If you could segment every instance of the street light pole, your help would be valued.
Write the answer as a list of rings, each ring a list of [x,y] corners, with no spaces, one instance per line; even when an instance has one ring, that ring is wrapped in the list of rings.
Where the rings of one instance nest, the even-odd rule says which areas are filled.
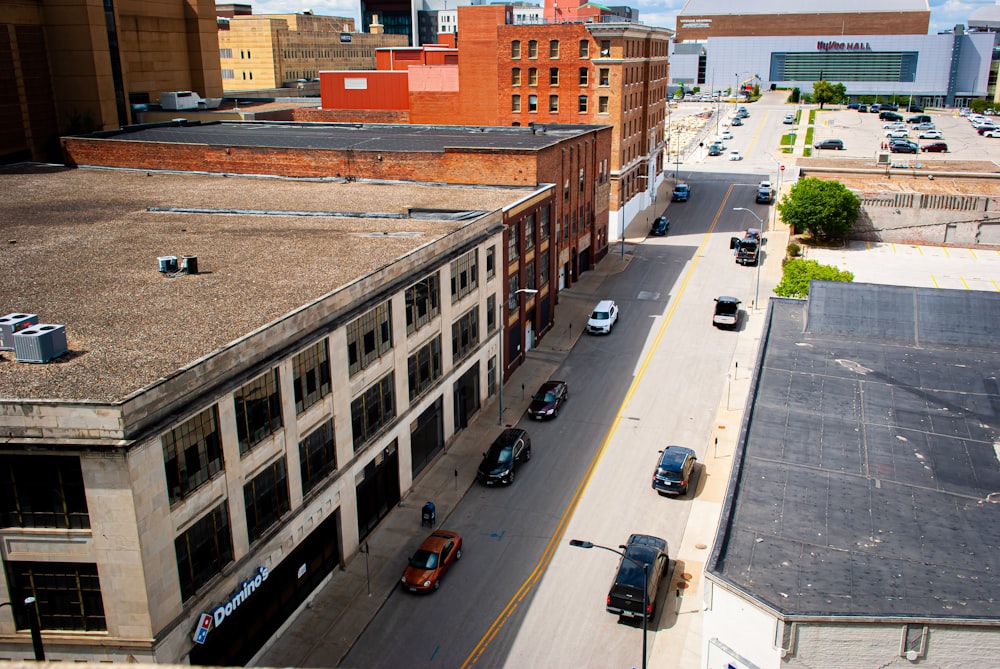
[[[45,657],[42,639],[40,632],[40,624],[37,611],[35,607],[36,597],[30,596],[24,600],[25,613],[28,618],[35,660],[39,662],[45,661]],[[14,607],[11,602],[1,602],[0,607],[10,606],[13,611]]]
[[[499,317],[499,344],[498,359],[500,367],[498,371],[498,425],[503,425],[503,394],[504,372],[503,362],[505,341],[506,319],[504,318],[505,312],[503,304],[504,300],[501,300],[501,304],[498,305]],[[515,299],[518,294],[523,293],[533,295],[538,293],[537,289],[518,289],[512,293],[508,299]]]
[[[640,562],[630,557],[621,551],[587,541],[576,539],[571,539],[569,544],[574,547],[589,549],[592,548],[599,548],[616,554],[627,560],[633,564],[642,568],[644,577],[643,586],[642,631],[643,629],[642,646],[642,669],[647,669],[647,634],[648,630],[647,617],[647,613],[649,605],[648,598],[648,564]]]
[[[760,280],[760,272],[762,248],[764,240],[764,235],[766,231],[766,224],[758,215],[751,210],[743,207],[734,207],[733,211],[743,211],[751,214],[759,223],[761,227],[761,236],[758,245],[758,251],[756,265],[756,287],[754,303],[754,309],[758,308]]]

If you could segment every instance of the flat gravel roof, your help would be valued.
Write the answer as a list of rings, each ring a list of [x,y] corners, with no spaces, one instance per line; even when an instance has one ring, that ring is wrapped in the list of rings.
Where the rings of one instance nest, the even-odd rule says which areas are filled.
[[[789,616],[901,617],[998,620],[1000,589],[1000,387],[1000,355],[994,334],[1000,329],[1000,293],[813,282],[808,301],[774,299],[770,331],[765,342],[758,387],[748,414],[709,571]]]
[[[23,167],[0,169],[0,227],[4,251],[0,256],[0,314],[37,313],[41,323],[65,324],[70,352],[47,364],[16,363],[14,351],[0,351],[0,399],[119,400],[190,363],[474,220],[525,197],[532,189],[455,187],[212,176],[139,171]],[[159,271],[158,256],[197,256],[199,274],[168,278]],[[410,208],[472,211],[469,220],[449,220],[445,213],[409,218]]]
[[[206,124],[143,126],[93,134],[99,138],[167,143],[342,150],[432,152],[442,153],[447,149],[466,148],[501,150],[537,150],[552,146],[579,133],[592,131],[595,126],[581,125],[539,125],[536,130],[528,127],[386,125],[257,122],[216,122]]]

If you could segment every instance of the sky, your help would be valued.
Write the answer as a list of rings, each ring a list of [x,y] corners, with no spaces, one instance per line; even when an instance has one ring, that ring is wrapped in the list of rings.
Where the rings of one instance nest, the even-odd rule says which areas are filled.
[[[254,14],[294,13],[309,9],[316,15],[326,15],[352,17],[359,23],[360,17],[360,0],[241,0],[251,4]],[[1000,4],[999,0],[930,0],[931,15],[929,32],[932,34],[951,29],[958,24],[966,24],[971,13],[980,7]],[[683,8],[686,0],[667,0],[660,2],[649,0],[609,0],[604,4],[615,5],[627,5],[639,10],[639,20],[647,25],[671,28],[675,27],[677,13]],[[467,0],[454,0],[449,6],[465,4]],[[542,4],[542,0],[538,0],[537,4]]]

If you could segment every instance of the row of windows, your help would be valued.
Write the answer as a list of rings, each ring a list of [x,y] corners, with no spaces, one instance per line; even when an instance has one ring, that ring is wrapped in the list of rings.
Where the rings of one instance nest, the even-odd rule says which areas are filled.
[[[602,87],[606,87],[610,86],[610,68],[598,68],[598,85]],[[588,86],[590,81],[590,68],[586,67],[582,67],[578,69],[578,86]],[[522,68],[512,68],[511,73],[511,82],[512,86],[517,87],[521,86],[524,79],[522,76]],[[528,68],[526,82],[528,86],[538,86],[538,68]],[[560,81],[560,68],[554,67],[549,69],[549,86],[558,86]]]
[[[586,95],[580,95],[577,99],[577,109],[578,113],[587,113],[590,109],[590,98]],[[513,94],[511,100],[511,111],[515,113],[522,113],[522,96],[519,94]],[[534,94],[527,95],[527,107],[526,111],[530,113],[538,111],[538,96]],[[559,96],[555,94],[549,95],[548,111],[554,113],[558,112],[560,107]],[[609,113],[609,100],[608,96],[599,96],[598,101],[598,113],[606,114]]]
[[[560,58],[560,40],[554,39],[549,41],[549,45],[548,50],[549,58],[556,59]],[[530,59],[534,59],[538,58],[538,40],[530,40],[527,42],[526,57]],[[511,59],[519,59],[522,57],[522,40],[513,40],[511,44]],[[589,58],[590,52],[590,40],[580,40],[578,54],[579,58]],[[610,42],[608,48],[610,51]]]
[[[220,58],[233,58],[233,48],[219,48]]]
[[[347,338],[349,373],[352,377],[369,366],[392,348],[392,332],[390,303],[386,302],[377,306],[349,324],[346,329]]]
[[[88,529],[90,524],[80,460],[71,457],[2,455],[0,459],[0,528],[39,528]]]
[[[292,59],[293,58],[331,58],[333,52],[327,49],[321,50],[293,50],[285,49],[282,52],[284,58]]]
[[[550,207],[545,206],[539,209],[537,213],[537,226],[536,222],[536,213],[534,212],[525,216],[522,223],[509,225],[507,231],[508,253],[508,262],[512,263],[518,259],[523,240],[523,247],[526,252],[536,246],[536,232],[538,241],[548,239],[550,235]]]
[[[306,70],[302,71],[286,71],[284,74],[284,81],[292,81],[300,79],[314,79],[318,77],[318,72],[315,70]]]
[[[478,287],[478,249],[473,249],[451,263],[451,296],[453,304]]]

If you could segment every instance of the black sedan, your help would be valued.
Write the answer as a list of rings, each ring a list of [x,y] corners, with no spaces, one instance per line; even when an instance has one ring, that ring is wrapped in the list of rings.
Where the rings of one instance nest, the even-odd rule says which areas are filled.
[[[562,381],[548,381],[541,386],[533,396],[527,411],[532,418],[539,420],[557,417],[560,406],[568,399],[568,385]]]
[[[651,227],[650,234],[654,236],[665,236],[669,231],[669,221],[666,217],[660,216],[653,223]]]

